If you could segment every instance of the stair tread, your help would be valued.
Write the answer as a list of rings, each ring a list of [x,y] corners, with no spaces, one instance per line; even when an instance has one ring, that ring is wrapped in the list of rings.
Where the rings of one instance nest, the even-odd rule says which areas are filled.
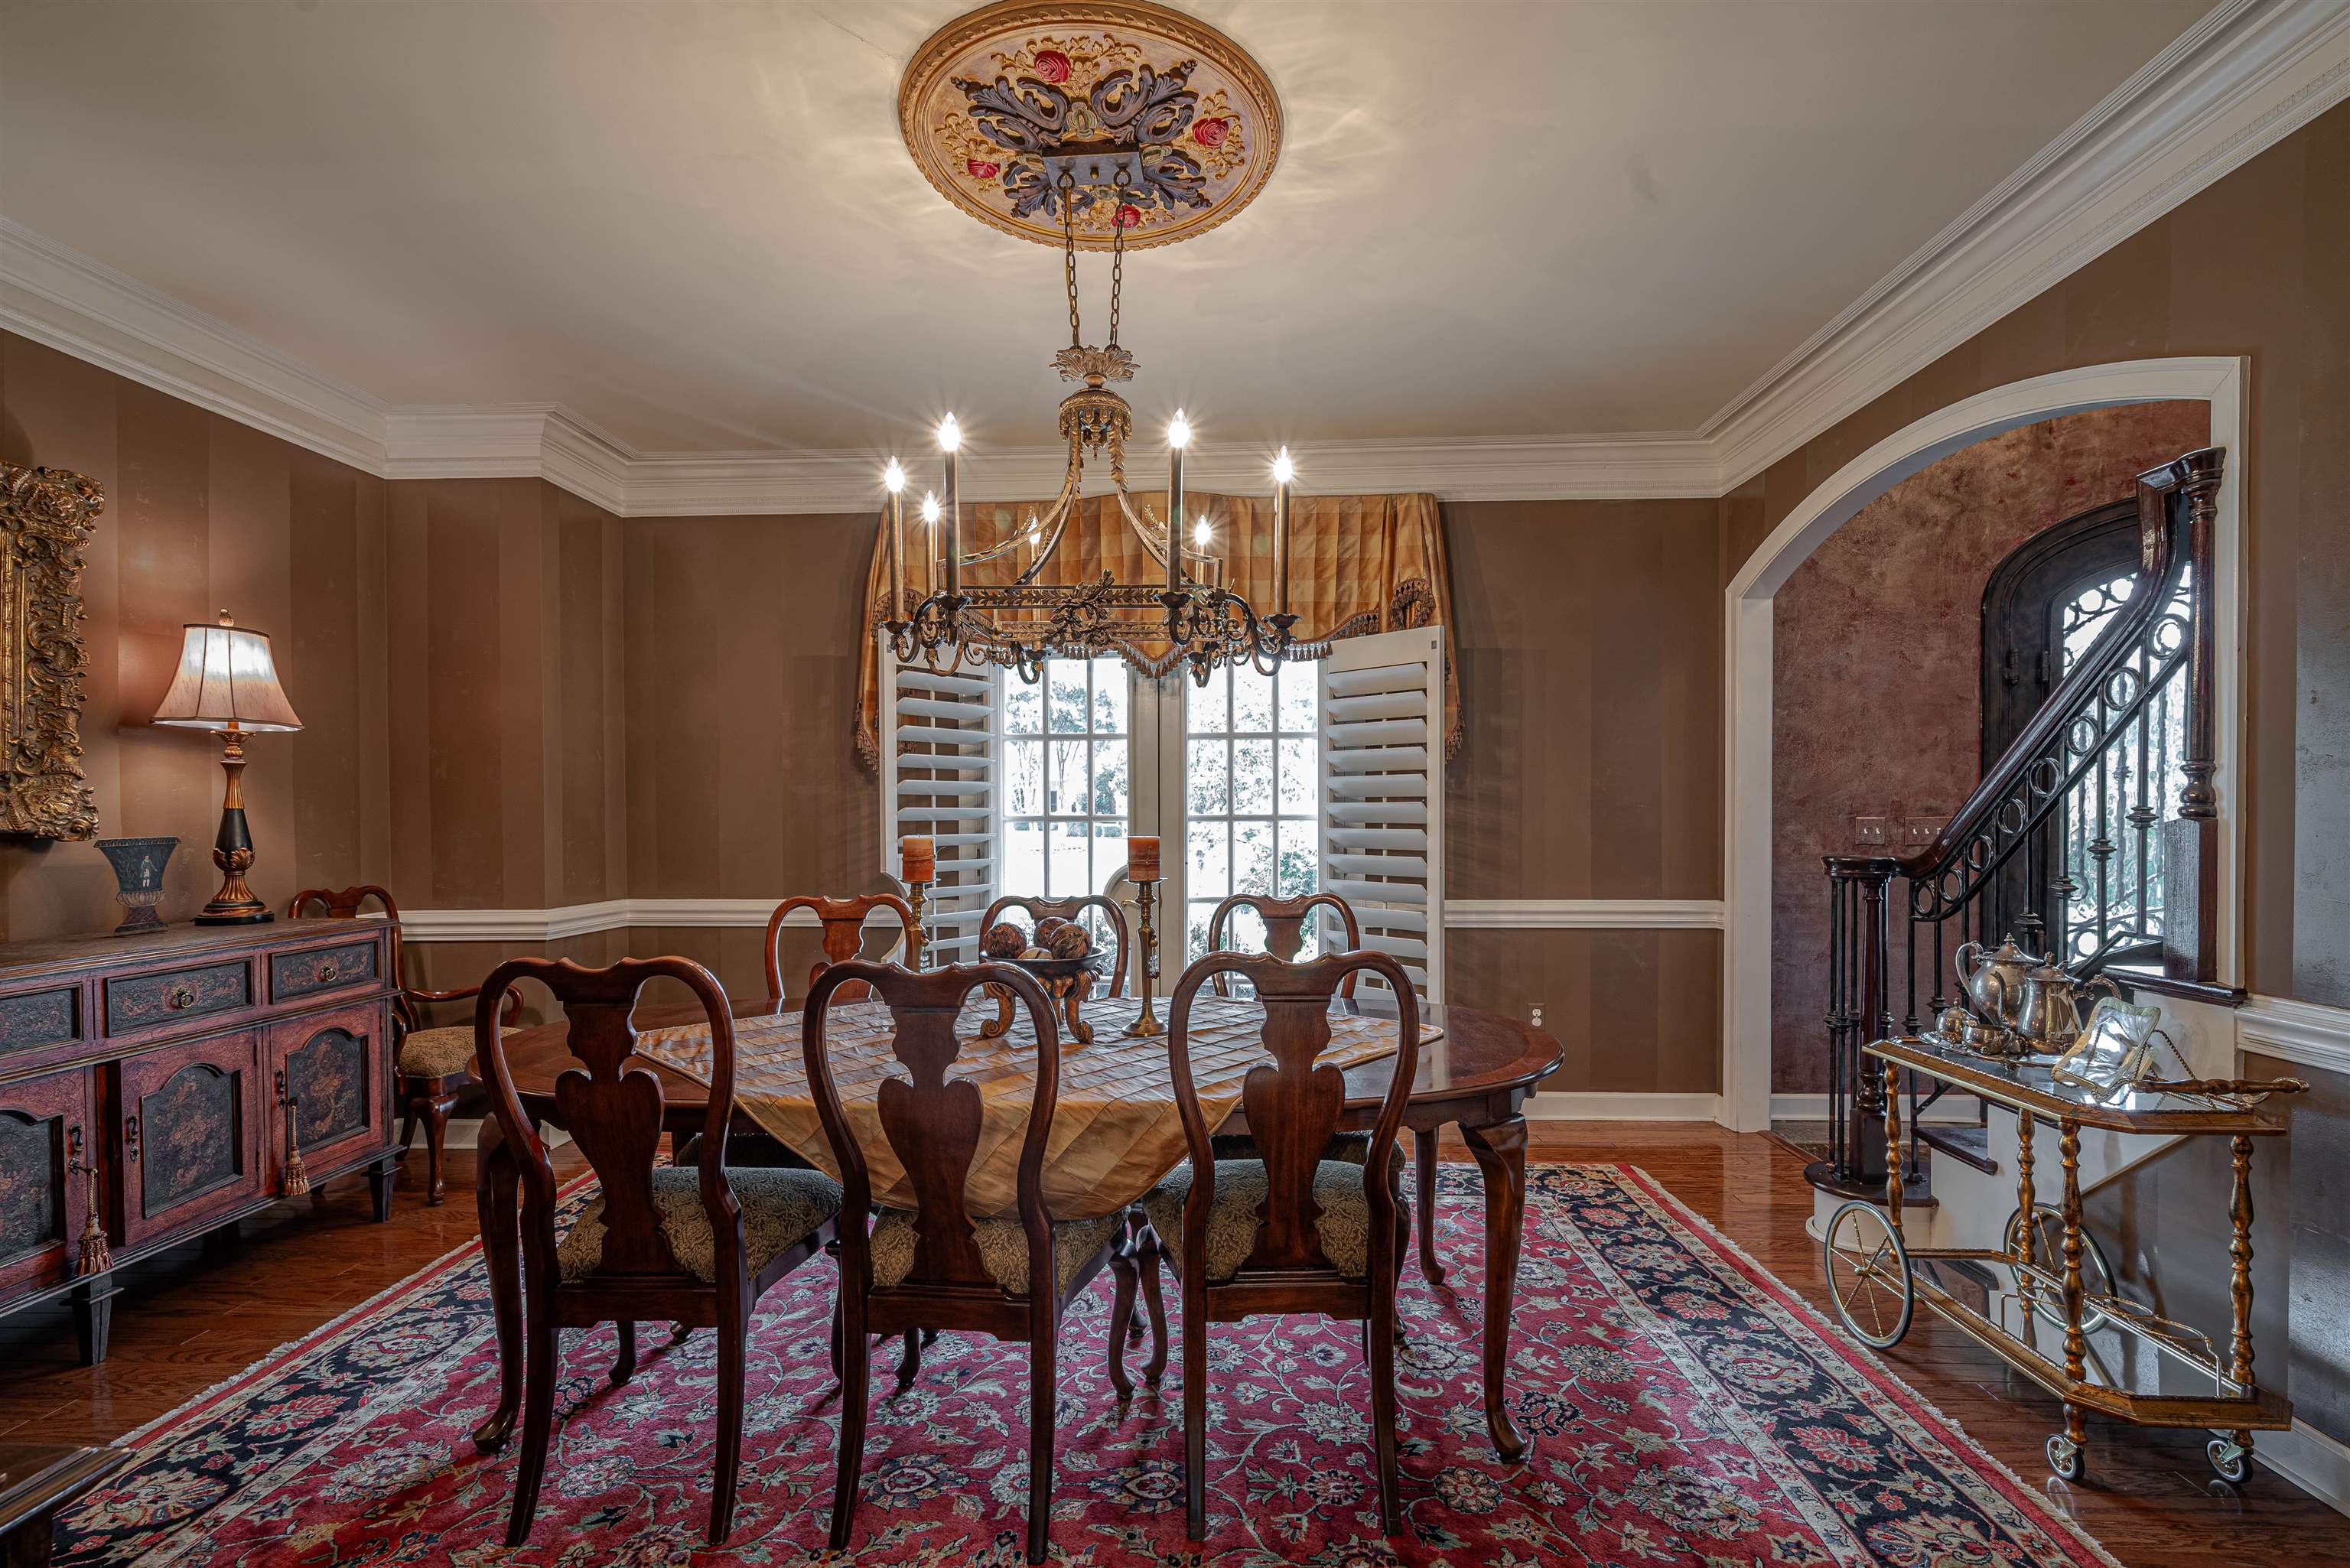
[[[1988,1174],[1997,1174],[2000,1168],[1998,1161],[1990,1154],[1988,1127],[1981,1126],[1939,1124],[1928,1124],[1918,1129],[1920,1142]]]

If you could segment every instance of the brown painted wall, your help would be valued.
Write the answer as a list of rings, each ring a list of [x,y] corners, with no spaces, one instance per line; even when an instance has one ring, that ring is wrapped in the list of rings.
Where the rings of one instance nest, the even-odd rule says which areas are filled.
[[[1446,896],[1454,899],[1712,899],[1721,897],[1721,602],[1715,503],[1665,501],[1454,504],[1445,508],[1466,741],[1448,767]],[[1711,931],[1453,930],[1448,934],[1451,995],[1520,1017],[1537,1004],[1567,1054],[1548,1089],[1712,1093],[1718,1086],[1720,934]]]
[[[1823,855],[1870,853],[1854,841],[1854,816],[1888,815],[1896,834],[1907,816],[1947,819],[1979,778],[1981,604],[1990,574],[2014,548],[2049,525],[2133,493],[2136,474],[2208,442],[2208,406],[2200,403],[2149,403],[2084,412],[2012,431],[1951,454],[1899,484],[1847,521],[1797,569],[1773,600],[1773,1088],[1819,1092],[1827,1088],[1823,1026],[1828,927]]]
[[[2350,886],[2340,860],[2350,833],[2350,106],[2337,107],[1780,461],[1725,506],[1732,568],[1801,501],[1851,458],[1912,421],[1985,389],[2064,369],[2163,355],[2250,355],[2251,361],[2250,452],[2230,454],[2244,478],[2250,544],[2251,753],[2246,778],[2220,784],[2249,806],[2249,973],[2253,991],[2340,1005],[2350,1001]]]
[[[200,733],[156,728],[149,721],[176,666],[182,624],[227,611],[272,635],[286,693],[307,725],[298,734],[257,736],[248,744],[247,802],[259,851],[251,882],[274,905],[310,881],[348,882],[385,857],[385,606],[380,569],[386,508],[385,483],[19,337],[0,334],[0,457],[85,473],[103,485],[108,502],[86,556],[84,640],[90,659],[81,729],[86,770],[97,796],[102,836],[172,834],[183,839],[167,871],[166,918],[186,919],[219,885],[209,857],[223,786],[217,742]],[[106,928],[121,919],[104,859],[88,844],[0,839],[0,929],[10,940]]]

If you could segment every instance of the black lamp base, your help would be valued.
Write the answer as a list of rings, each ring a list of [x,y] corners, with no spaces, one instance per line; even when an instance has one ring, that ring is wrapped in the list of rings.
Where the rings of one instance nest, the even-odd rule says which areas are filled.
[[[198,925],[231,925],[265,923],[274,919],[271,909],[246,886],[245,876],[255,859],[244,807],[239,804],[224,806],[213,857],[224,877],[222,887],[192,920]],[[236,771],[231,771],[232,787],[237,782]],[[241,772],[241,756],[234,766]]]

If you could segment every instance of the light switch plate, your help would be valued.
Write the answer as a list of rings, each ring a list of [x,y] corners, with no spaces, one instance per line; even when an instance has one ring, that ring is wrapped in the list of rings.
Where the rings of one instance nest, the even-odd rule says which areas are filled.
[[[1882,815],[1856,815],[1854,819],[1854,843],[1858,846],[1872,847],[1884,847],[1889,844],[1889,818]]]
[[[1939,816],[1909,816],[1904,822],[1903,841],[1906,846],[1923,847],[1932,845],[1947,818]]]

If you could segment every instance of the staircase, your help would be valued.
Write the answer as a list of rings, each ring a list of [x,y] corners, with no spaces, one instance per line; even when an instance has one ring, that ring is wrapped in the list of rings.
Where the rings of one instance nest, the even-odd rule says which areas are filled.
[[[1886,1176],[1883,1076],[1862,1052],[1875,1039],[1918,1033],[1955,1000],[1954,955],[1970,940],[1994,946],[2010,932],[2028,950],[2054,953],[2078,977],[2108,971],[2126,984],[2189,992],[2216,977],[2218,799],[2214,786],[2212,533],[2224,453],[2203,448],[2138,477],[2138,568],[2132,591],[1929,846],[1911,857],[1827,857],[1831,911],[1825,1021],[1831,1124],[1827,1155],[1806,1168],[1825,1211],[1849,1196],[1882,1197]],[[1926,1224],[1991,1230],[1989,1238],[1933,1238],[1935,1244],[1993,1245],[2013,1204],[2014,1118],[1976,1102],[1975,1114],[1920,1123],[1953,1090],[1905,1075],[1905,1204],[1947,1199]],[[2129,1138],[2094,1152],[2084,1138],[2084,1179],[2093,1185],[2147,1157]]]

